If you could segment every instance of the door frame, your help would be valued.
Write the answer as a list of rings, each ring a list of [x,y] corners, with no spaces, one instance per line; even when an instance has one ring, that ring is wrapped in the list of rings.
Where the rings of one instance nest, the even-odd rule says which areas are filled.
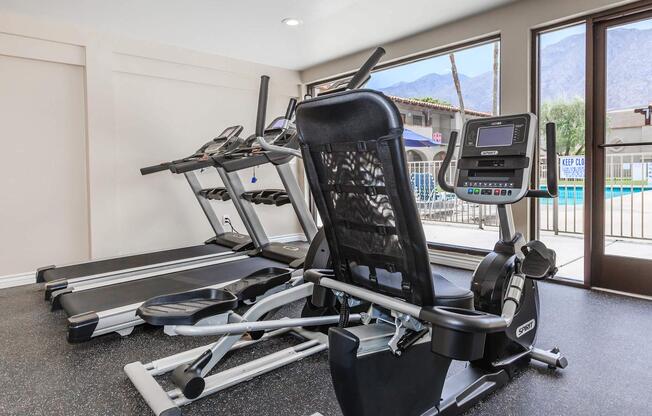
[[[605,173],[604,158],[607,151],[603,146],[606,135],[605,127],[606,117],[606,52],[607,40],[606,35],[608,28],[615,26],[652,18],[652,3],[644,2],[646,4],[636,4],[629,8],[609,12],[587,20],[588,28],[591,32],[591,56],[587,58],[587,89],[590,94],[587,98],[587,151],[591,140],[591,153],[590,164],[592,172],[590,178],[592,182],[591,193],[586,200],[591,200],[590,237],[590,280],[591,286],[648,296],[652,295],[652,279],[641,279],[639,270],[649,270],[652,266],[652,260],[604,254],[605,210],[604,190],[605,186]]]
[[[652,0],[644,0],[595,13],[590,13],[552,24],[536,27],[531,30],[530,69],[530,84],[531,90],[530,111],[539,114],[539,59],[538,36],[544,32],[582,23],[586,24],[585,104],[585,201],[592,201],[584,204],[584,274],[583,281],[560,278],[553,279],[558,283],[587,288],[598,287],[639,294],[652,295],[631,278],[636,273],[629,273],[628,283],[615,288],[605,284],[604,276],[609,272],[602,267],[604,262],[604,216],[604,188],[597,187],[595,179],[597,173],[604,175],[603,156],[604,149],[600,148],[598,141],[593,139],[599,134],[604,134],[604,125],[599,125],[600,119],[604,119],[604,99],[605,90],[596,94],[596,87],[604,83],[604,64],[601,74],[596,73],[596,62],[604,61],[604,54],[596,53],[599,49],[595,39],[598,25],[612,25],[628,21],[636,21],[652,15]],[[537,201],[532,200],[529,207],[531,214],[529,231],[532,238],[537,238],[539,229]],[[532,186],[537,186],[537,175],[533,175]],[[539,150],[537,145],[535,157],[538,161]],[[623,270],[618,270],[616,275],[620,275]],[[642,260],[649,266],[649,261]]]
[[[546,32],[561,29],[583,23],[587,25],[588,16],[580,16],[554,24],[538,27],[531,30],[530,83],[531,90],[530,111],[538,116],[540,107],[540,96],[539,91],[540,81],[539,64],[540,60],[539,35]],[[584,275],[582,281],[561,277],[555,277],[552,282],[578,287],[587,288],[591,287],[589,268],[590,247],[587,247],[587,235],[588,231],[587,220],[590,215],[590,207],[585,203],[583,224],[584,230]],[[539,207],[537,199],[533,198],[529,202],[529,209],[531,213],[529,224],[529,236],[533,239],[539,238],[539,217],[538,213]],[[535,163],[536,167],[536,174],[531,177],[531,187],[536,189],[539,185],[538,180],[539,165]],[[587,163],[585,174],[585,187],[589,189],[591,170]],[[535,150],[534,160],[539,161],[540,147],[537,143]],[[588,82],[585,86],[585,100],[588,100]],[[588,131],[588,111],[587,111],[585,123]],[[587,27],[586,39],[588,44],[589,35]],[[590,137],[585,131],[585,142]],[[587,58],[589,49],[587,43],[586,48]],[[584,159],[588,161],[589,154],[586,154]],[[585,189],[585,201],[587,200]],[[584,149],[588,149],[587,144]],[[586,65],[588,66],[588,59]]]

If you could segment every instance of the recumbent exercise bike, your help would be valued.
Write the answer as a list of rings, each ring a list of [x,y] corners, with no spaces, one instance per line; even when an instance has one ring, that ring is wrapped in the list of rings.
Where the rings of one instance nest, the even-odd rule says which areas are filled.
[[[296,122],[309,184],[320,214],[331,253],[332,270],[307,270],[304,279],[315,284],[312,301],[317,307],[334,292],[344,306],[362,301],[373,305],[364,317],[364,325],[329,330],[329,356],[332,379],[338,401],[345,416],[386,415],[448,415],[461,413],[511,380],[518,370],[534,359],[554,368],[566,368],[567,361],[556,348],[548,351],[533,347],[539,323],[539,302],[537,281],[555,276],[555,253],[539,241],[527,242],[514,228],[511,206],[525,197],[554,198],[557,193],[554,123],[547,124],[548,181],[546,190],[529,190],[538,125],[536,116],[529,114],[476,119],[465,122],[454,185],[445,182],[445,174],[455,153],[457,134],[453,131],[438,179],[441,188],[470,203],[497,205],[501,237],[494,250],[481,262],[473,276],[471,290],[461,289],[431,270],[425,237],[411,188],[402,136],[403,128],[400,113],[390,99],[372,89],[341,92],[305,101],[298,105]],[[465,370],[446,378],[452,359],[471,362]]]

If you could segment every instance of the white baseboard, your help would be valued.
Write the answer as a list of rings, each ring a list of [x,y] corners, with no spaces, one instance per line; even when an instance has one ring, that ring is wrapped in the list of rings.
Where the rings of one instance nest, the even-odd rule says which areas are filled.
[[[284,242],[302,241],[306,241],[306,236],[305,238],[304,234],[298,233],[294,233],[296,234],[291,234],[281,235],[270,237],[270,241],[275,242],[286,243]]]
[[[597,287],[591,287],[592,290],[600,291],[619,295],[623,296],[652,301],[652,297],[649,296],[636,294],[625,292],[609,289]]]
[[[35,271],[18,274],[4,276],[0,276],[0,289],[8,288],[13,287],[31,284],[35,282],[35,272]]]

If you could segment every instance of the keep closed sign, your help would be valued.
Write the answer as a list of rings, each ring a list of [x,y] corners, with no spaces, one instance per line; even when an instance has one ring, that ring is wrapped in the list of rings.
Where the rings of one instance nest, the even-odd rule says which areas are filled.
[[[560,172],[560,177],[564,179],[585,179],[585,156],[562,156],[559,158]]]

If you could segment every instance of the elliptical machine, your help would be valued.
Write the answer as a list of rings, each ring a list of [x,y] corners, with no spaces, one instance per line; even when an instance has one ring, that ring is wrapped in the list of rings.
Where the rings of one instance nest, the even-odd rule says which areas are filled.
[[[566,368],[567,361],[556,348],[548,351],[533,347],[539,323],[538,280],[554,277],[556,270],[554,252],[538,241],[527,242],[515,229],[510,206],[525,197],[552,198],[557,194],[556,159],[548,157],[548,190],[529,190],[537,128],[537,116],[526,114],[470,120],[464,125],[461,150],[453,187],[443,180],[455,152],[457,134],[453,132],[439,178],[441,188],[473,203],[498,205],[501,239],[476,270],[469,292],[431,271],[425,239],[410,184],[402,136],[403,126],[399,112],[389,98],[373,90],[359,90],[338,93],[302,102],[297,109],[297,122],[308,180],[320,214],[332,256],[332,270],[308,270],[303,277],[316,285],[312,301],[318,307],[326,288],[351,305],[360,300],[373,304],[362,326],[329,329],[329,359],[335,392],[344,415],[449,415],[461,413],[511,380],[532,358],[554,368]],[[555,155],[555,124],[546,125],[548,155]],[[471,362],[465,370],[446,378],[452,359]]]

